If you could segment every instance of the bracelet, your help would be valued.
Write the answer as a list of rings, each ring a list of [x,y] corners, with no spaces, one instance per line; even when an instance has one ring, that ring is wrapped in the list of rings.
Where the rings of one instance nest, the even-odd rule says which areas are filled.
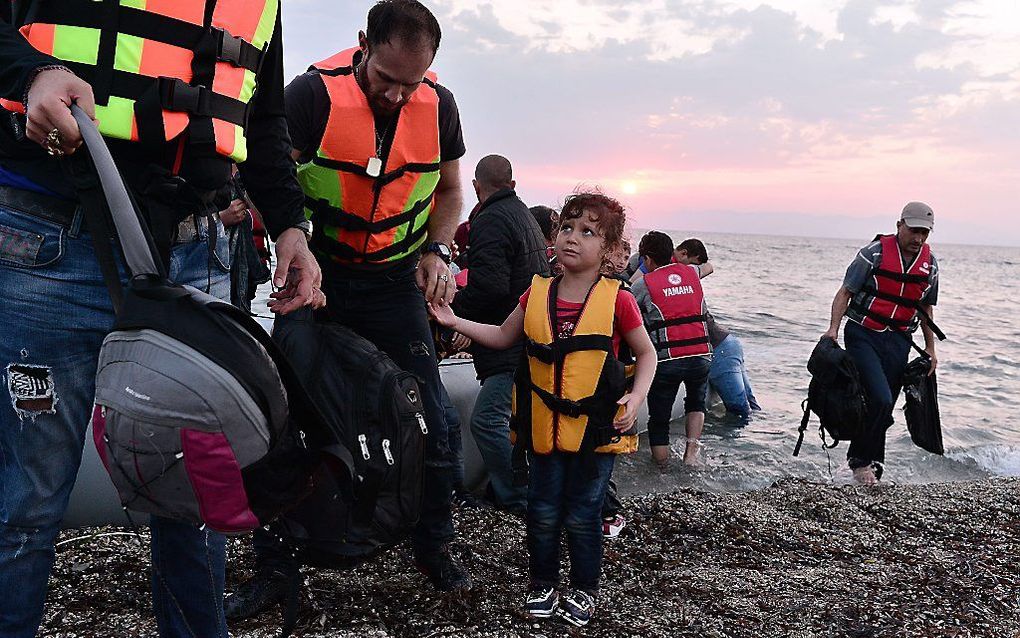
[[[61,70],[71,74],[75,75],[73,71],[64,65],[58,64],[50,64],[37,67],[30,72],[23,95],[22,104],[24,107],[27,115],[28,103],[28,96],[31,88],[35,80],[40,73],[51,70]]]

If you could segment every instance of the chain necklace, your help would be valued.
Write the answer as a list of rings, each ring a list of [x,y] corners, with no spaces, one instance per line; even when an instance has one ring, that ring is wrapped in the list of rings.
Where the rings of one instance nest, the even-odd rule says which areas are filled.
[[[376,145],[375,155],[367,160],[366,173],[369,177],[378,178],[381,174],[383,166],[382,161],[382,152],[384,143],[397,116],[392,116],[389,120],[385,128],[381,133],[374,122],[375,118],[373,113],[373,126]],[[359,74],[361,63],[354,67],[353,71],[356,82],[361,86],[361,78]]]

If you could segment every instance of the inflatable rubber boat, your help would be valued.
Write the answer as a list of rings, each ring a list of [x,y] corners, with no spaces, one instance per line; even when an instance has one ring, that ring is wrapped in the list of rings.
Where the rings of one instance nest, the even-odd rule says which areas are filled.
[[[94,448],[91,427],[86,436],[82,462],[63,523],[68,528],[101,525],[124,525],[129,522],[120,505],[116,491]],[[481,457],[470,431],[470,417],[479,389],[471,359],[452,359],[439,364],[443,382],[460,416],[463,438],[463,450],[465,470],[465,485],[471,488],[480,488],[485,482],[485,471]],[[638,424],[643,429],[647,421],[647,408],[643,407],[638,417]],[[137,522],[146,522],[147,518],[143,513],[131,516]]]

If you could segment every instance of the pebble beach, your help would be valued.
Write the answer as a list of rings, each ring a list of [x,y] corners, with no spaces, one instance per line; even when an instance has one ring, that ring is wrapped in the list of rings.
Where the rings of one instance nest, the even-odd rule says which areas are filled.
[[[596,620],[580,631],[553,622],[532,623],[517,614],[527,581],[523,520],[492,510],[464,509],[455,514],[459,538],[453,550],[471,570],[476,588],[468,595],[437,595],[412,566],[409,549],[401,546],[357,570],[342,572],[308,570],[296,636],[349,638],[602,636],[730,638],[774,637],[807,638],[849,637],[1020,638],[1020,479],[1004,479],[920,485],[832,486],[789,478],[764,489],[739,493],[706,493],[688,489],[624,498],[628,524],[619,538],[605,542],[604,580]],[[67,637],[155,636],[149,603],[147,531],[139,539],[130,528],[105,527],[67,530],[60,536],[41,635]],[[245,537],[229,541],[227,590],[251,574],[253,558]],[[231,626],[231,636],[257,638],[279,635],[279,608]]]

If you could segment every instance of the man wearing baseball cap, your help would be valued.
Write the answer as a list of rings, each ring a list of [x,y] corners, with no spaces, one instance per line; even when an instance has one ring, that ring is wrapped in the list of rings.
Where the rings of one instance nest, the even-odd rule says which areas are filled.
[[[936,369],[936,334],[943,337],[931,319],[938,295],[938,264],[926,240],[934,227],[934,213],[929,205],[914,201],[904,206],[895,234],[879,236],[869,245],[861,249],[847,270],[843,284],[833,300],[829,330],[821,337],[836,340],[844,314],[849,319],[844,337],[846,350],[857,366],[868,398],[868,409],[865,431],[851,441],[848,451],[848,463],[857,481],[866,485],[874,485],[881,476],[884,459],[886,430],[893,424],[893,409],[902,385],[902,378],[911,346],[911,335],[920,324],[924,336],[925,352],[930,359],[930,373]]]

